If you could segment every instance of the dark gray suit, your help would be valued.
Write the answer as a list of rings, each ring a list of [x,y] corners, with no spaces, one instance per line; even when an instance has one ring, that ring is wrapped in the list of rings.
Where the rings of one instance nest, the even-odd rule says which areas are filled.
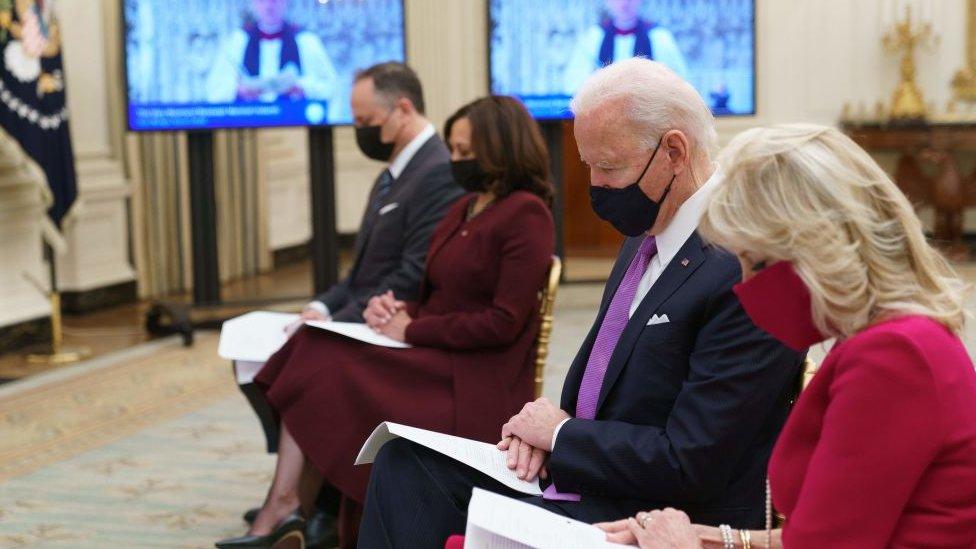
[[[334,320],[350,322],[363,322],[362,313],[370,297],[392,290],[399,300],[416,300],[431,235],[451,204],[464,193],[455,183],[451,174],[449,153],[443,142],[435,134],[421,146],[392,185],[379,207],[375,207],[377,184],[373,186],[355,245],[355,261],[349,275],[316,299],[328,307]]]

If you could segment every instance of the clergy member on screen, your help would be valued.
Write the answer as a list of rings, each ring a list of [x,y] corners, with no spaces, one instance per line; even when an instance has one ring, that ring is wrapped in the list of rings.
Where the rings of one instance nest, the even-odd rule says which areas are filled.
[[[222,46],[209,73],[207,85],[207,100],[212,103],[255,102],[274,102],[280,100],[329,100],[334,92],[337,77],[335,69],[320,39],[313,33],[301,30],[285,19],[289,0],[251,0],[251,20],[241,29],[235,30]]]
[[[564,73],[565,92],[572,96],[586,78],[597,69],[617,61],[634,57],[643,57],[661,62],[683,77],[687,79],[687,64],[672,34],[669,30],[640,17],[645,0],[605,0],[605,10],[607,15],[602,22],[580,33]]]

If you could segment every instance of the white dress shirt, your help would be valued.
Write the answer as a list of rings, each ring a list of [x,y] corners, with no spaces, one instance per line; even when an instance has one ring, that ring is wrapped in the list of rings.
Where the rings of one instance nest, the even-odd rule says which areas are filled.
[[[639,283],[629,311],[629,316],[632,317],[655,283],[688,239],[696,230],[708,204],[708,200],[721,180],[719,173],[716,169],[712,176],[690,197],[680,206],[674,217],[668,225],[660,234],[656,235],[657,253],[651,260],[644,274]],[[562,420],[553,433],[551,448],[555,448],[556,439],[560,429],[572,417]]]
[[[387,169],[389,170],[394,179],[399,178],[401,174],[420,148],[430,139],[434,136],[436,132],[434,126],[428,123],[423,130],[408,143],[391,162]],[[305,307],[317,311],[327,317],[331,314],[328,307],[322,301],[314,300]]]

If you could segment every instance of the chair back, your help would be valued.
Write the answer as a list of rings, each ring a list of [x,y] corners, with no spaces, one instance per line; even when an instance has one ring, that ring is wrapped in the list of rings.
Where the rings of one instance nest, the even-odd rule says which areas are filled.
[[[542,395],[544,378],[553,321],[553,309],[562,269],[561,259],[557,256],[553,256],[547,280],[540,292],[540,326],[536,341],[535,388],[535,394],[536,398]]]

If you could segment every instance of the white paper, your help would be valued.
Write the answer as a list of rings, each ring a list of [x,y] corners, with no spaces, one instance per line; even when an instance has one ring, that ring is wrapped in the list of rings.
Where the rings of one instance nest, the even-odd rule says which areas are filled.
[[[390,440],[400,437],[408,439],[452,458],[489,476],[515,490],[531,495],[542,495],[538,480],[530,482],[519,479],[513,470],[508,469],[506,459],[507,453],[497,449],[495,445],[390,422],[384,422],[377,426],[362,447],[355,461],[356,465],[372,463],[381,446]]]
[[[337,333],[369,344],[386,347],[395,348],[408,348],[412,346],[409,344],[395,340],[386,336],[375,332],[365,324],[358,323],[327,321],[306,321],[305,325]]]
[[[233,362],[236,380],[239,385],[249,384],[253,382],[253,380],[263,367],[266,362],[238,361]]]
[[[238,361],[263,363],[285,343],[290,335],[284,329],[297,321],[300,315],[261,311],[256,311],[225,321],[222,326],[218,348],[218,354],[221,358]]]
[[[556,514],[536,506],[487,491],[475,488],[469,504],[464,549],[518,549],[527,548],[550,549],[604,549],[628,547],[606,541],[605,533],[594,526]]]

